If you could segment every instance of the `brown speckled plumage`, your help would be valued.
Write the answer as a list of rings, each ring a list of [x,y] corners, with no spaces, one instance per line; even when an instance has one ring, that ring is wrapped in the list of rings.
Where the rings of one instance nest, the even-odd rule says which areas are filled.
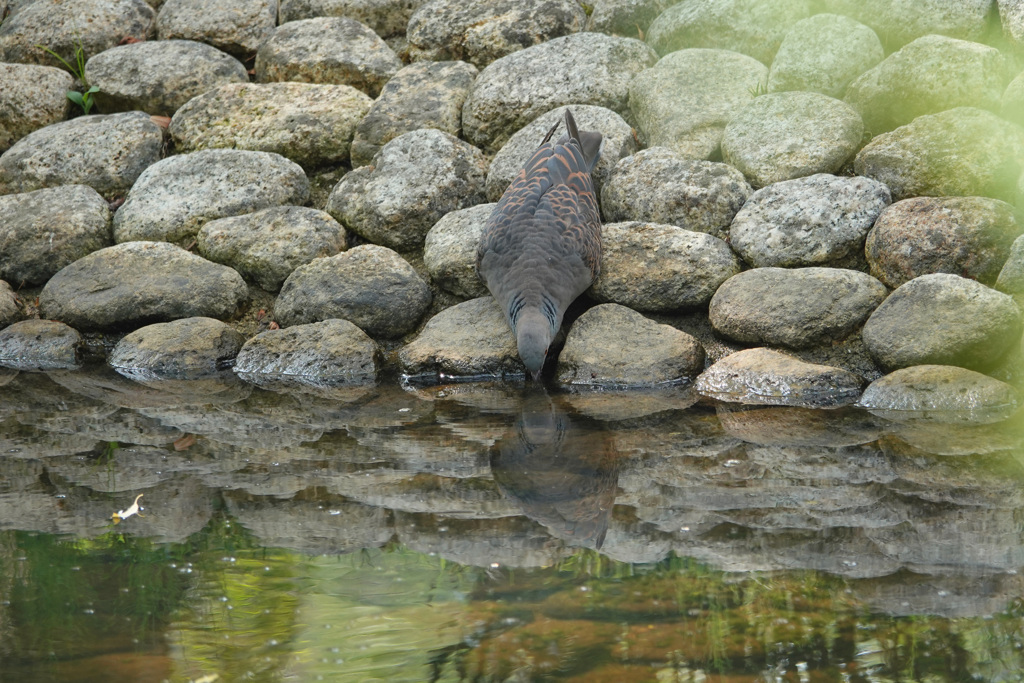
[[[572,114],[567,110],[564,118],[566,133],[553,143],[549,142],[558,126],[553,127],[504,194],[487,222],[477,253],[477,270],[504,312],[517,341],[520,357],[534,378],[538,378],[551,341],[560,327],[566,307],[590,286],[599,273],[601,257],[601,223],[591,173],[599,153],[601,134],[593,132],[578,132]]]

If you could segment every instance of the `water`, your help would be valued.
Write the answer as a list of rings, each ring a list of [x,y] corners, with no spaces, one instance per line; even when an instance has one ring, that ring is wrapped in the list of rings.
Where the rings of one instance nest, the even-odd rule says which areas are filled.
[[[5,374],[0,385],[0,681],[658,681],[1024,681],[1024,427],[1019,419],[987,426],[882,420],[862,411],[732,407],[697,401],[685,388],[652,393],[548,394],[510,385],[269,391],[226,378],[192,382],[133,382],[105,369],[74,372]],[[140,511],[114,524],[141,492]]]

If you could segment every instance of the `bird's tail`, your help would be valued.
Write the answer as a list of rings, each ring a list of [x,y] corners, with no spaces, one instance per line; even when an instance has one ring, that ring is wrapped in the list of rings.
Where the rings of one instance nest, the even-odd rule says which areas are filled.
[[[599,158],[602,141],[601,133],[594,131],[579,131],[570,109],[566,108],[564,118],[566,133],[558,140],[556,144],[566,144],[573,141],[583,154],[588,171],[592,171]],[[548,144],[562,122],[556,122],[543,138],[541,145]]]

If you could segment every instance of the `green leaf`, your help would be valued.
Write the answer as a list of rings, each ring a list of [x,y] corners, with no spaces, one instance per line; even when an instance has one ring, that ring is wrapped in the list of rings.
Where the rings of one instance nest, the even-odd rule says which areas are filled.
[[[66,94],[68,99],[75,103],[84,108],[84,98],[83,94],[76,91],[68,91]]]

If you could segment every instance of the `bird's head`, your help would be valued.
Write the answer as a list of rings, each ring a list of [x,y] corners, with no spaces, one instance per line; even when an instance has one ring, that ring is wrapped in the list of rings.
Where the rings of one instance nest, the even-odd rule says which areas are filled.
[[[538,312],[536,316],[529,316],[524,313],[517,326],[517,346],[520,358],[535,381],[539,379],[553,335],[548,322],[544,316]]]

